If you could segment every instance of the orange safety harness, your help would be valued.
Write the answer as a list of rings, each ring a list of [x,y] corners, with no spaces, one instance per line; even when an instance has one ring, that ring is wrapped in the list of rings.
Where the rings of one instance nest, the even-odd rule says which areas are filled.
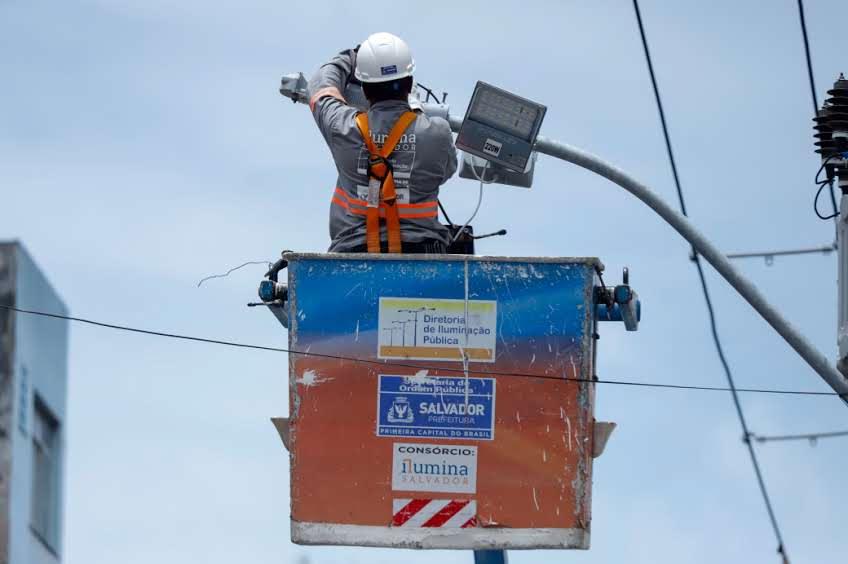
[[[418,116],[413,112],[409,111],[402,114],[391,130],[382,147],[377,149],[370,134],[367,113],[359,113],[356,117],[356,123],[365,143],[369,156],[367,173],[369,180],[366,214],[366,243],[368,253],[380,253],[380,217],[384,215],[387,232],[389,253],[401,253],[400,218],[392,167],[388,159],[406,130]]]

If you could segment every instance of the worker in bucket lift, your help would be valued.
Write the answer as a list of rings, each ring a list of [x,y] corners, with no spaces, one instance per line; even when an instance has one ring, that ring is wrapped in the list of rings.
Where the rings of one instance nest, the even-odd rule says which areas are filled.
[[[438,220],[438,188],[453,175],[457,167],[456,152],[449,124],[443,119],[412,111],[408,99],[413,86],[414,62],[407,43],[390,33],[374,33],[356,48],[343,51],[321,67],[309,81],[310,108],[321,132],[330,149],[338,171],[338,178],[330,207],[330,252],[445,253],[450,233]],[[342,94],[352,75],[360,82],[369,106],[368,112],[361,112],[347,103]]]

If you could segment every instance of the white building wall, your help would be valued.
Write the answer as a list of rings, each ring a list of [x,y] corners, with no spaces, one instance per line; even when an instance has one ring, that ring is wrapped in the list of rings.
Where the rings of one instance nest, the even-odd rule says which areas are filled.
[[[67,371],[68,341],[68,325],[66,321],[17,313],[15,327],[14,390],[11,482],[9,512],[9,564],[56,564],[62,560],[62,540],[64,504],[64,462],[65,458]],[[59,421],[59,444],[60,462],[58,476],[57,541],[54,547],[50,547],[38,537],[31,526],[33,451],[32,431],[35,416],[34,404],[36,393]],[[68,313],[65,305],[22,246],[17,245],[17,294],[16,307],[63,314]]]

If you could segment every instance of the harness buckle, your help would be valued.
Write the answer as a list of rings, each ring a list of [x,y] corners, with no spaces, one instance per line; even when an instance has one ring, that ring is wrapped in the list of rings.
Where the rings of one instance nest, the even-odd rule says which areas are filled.
[[[381,182],[384,182],[388,175],[394,171],[390,161],[384,157],[373,154],[369,156],[367,171],[368,176],[375,178]],[[377,173],[382,170],[382,174]]]
[[[378,207],[381,200],[385,203],[390,203],[382,198],[383,186],[387,178],[392,174],[393,168],[391,162],[386,158],[380,155],[371,154],[369,155],[367,171],[369,181],[368,190],[368,207]]]
[[[369,176],[368,183],[367,197],[366,201],[369,208],[378,208],[379,206],[380,198],[382,190],[382,182],[375,178]]]

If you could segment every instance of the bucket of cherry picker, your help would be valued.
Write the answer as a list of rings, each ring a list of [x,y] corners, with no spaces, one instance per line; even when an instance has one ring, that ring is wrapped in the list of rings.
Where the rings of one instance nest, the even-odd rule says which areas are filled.
[[[594,258],[513,258],[443,255],[288,254],[288,286],[277,317],[289,327],[290,418],[274,420],[290,451],[291,491],[291,536],[294,543],[419,548],[490,549],[590,547],[592,459],[600,453],[614,425],[594,421],[594,372],[598,321],[621,320],[633,331],[638,321],[638,300],[627,284],[607,289],[600,284],[601,262]]]

